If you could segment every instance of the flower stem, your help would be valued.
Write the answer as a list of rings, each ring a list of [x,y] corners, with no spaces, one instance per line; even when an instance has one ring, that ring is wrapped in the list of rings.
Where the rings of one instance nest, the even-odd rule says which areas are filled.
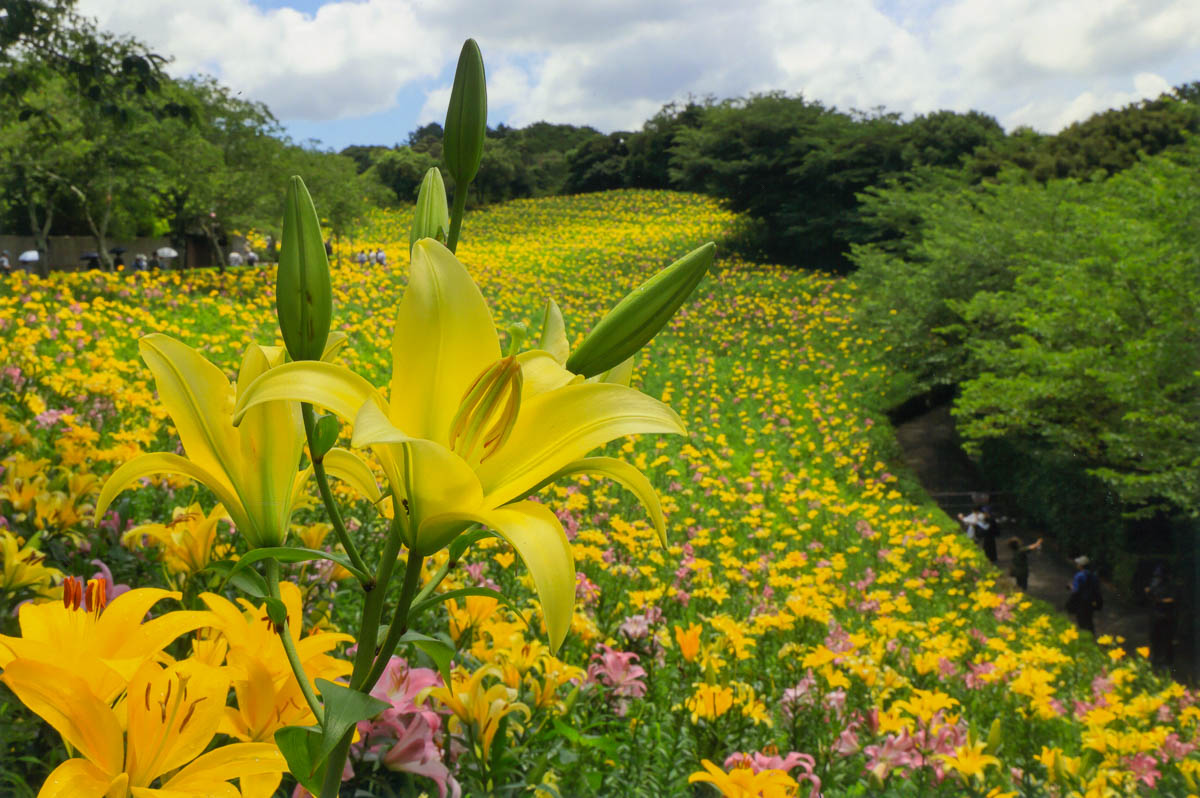
[[[279,631],[280,639],[291,667],[304,697],[315,717],[318,724],[323,724],[324,720],[323,706],[317,697],[313,688],[309,682],[291,635],[288,621],[285,619]],[[277,599],[281,598],[279,586],[279,564],[277,560],[271,558],[266,560],[266,565],[268,589],[271,597]]]
[[[424,557],[416,554],[410,550],[407,561],[404,581],[402,585],[401,594],[394,616],[387,635],[363,684],[364,692],[372,689],[383,673],[401,637],[408,629],[408,612],[411,607],[416,588],[419,582]]]
[[[466,195],[469,184],[460,184],[456,183],[454,189],[454,195],[450,227],[447,239],[447,247],[452,253],[456,251],[462,221],[465,210]]]
[[[352,540],[345,526],[339,509],[333,498],[326,473],[324,469],[322,458],[312,457],[313,476],[317,484],[322,500],[339,541],[356,569],[362,574],[369,574],[369,570]],[[313,450],[313,437],[315,429],[315,420],[313,408],[310,403],[302,403],[302,412],[306,436],[311,456]],[[360,577],[364,590],[370,591],[374,585]]]

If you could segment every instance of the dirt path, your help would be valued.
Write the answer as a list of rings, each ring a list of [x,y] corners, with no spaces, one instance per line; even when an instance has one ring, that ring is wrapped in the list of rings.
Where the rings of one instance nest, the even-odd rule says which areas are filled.
[[[896,436],[905,461],[927,491],[952,518],[970,506],[969,492],[988,491],[975,465],[961,447],[948,406],[940,406],[896,426]],[[1149,609],[1121,594],[1107,581],[1104,585],[1104,609],[1095,616],[1097,635],[1122,636],[1127,651],[1132,653],[1135,648],[1148,645]],[[1045,601],[1060,613],[1067,596],[1069,583],[1075,571],[1070,552],[1057,552],[1048,539],[1043,550],[1031,553],[1028,594]],[[1011,556],[1003,541],[1015,535],[1028,544],[1042,535],[1038,531],[1025,528],[1021,523],[1019,509],[1007,506],[1002,495],[992,495],[999,514],[1012,519],[1001,525],[998,569],[1007,575]],[[1180,675],[1192,673],[1192,667],[1177,649],[1175,673]]]

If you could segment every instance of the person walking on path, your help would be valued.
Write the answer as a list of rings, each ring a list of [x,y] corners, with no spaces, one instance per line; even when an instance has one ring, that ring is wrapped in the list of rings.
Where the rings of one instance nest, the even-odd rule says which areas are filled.
[[[1076,616],[1078,628],[1089,631],[1095,636],[1094,613],[1102,607],[1098,577],[1086,567],[1091,563],[1086,555],[1075,558],[1076,572],[1069,586],[1070,592],[1065,609]]]
[[[968,515],[958,514],[958,519],[967,526],[967,535],[981,545],[987,558],[994,564],[998,562],[998,555],[996,541],[996,525],[995,520],[990,511],[986,496],[974,494],[975,509]]]
[[[1151,602],[1150,645],[1150,656],[1152,667],[1170,669],[1174,660],[1173,640],[1175,621],[1175,601],[1171,593],[1166,564],[1159,564],[1155,569],[1151,581],[1144,591]]]
[[[1029,565],[1029,553],[1040,548],[1043,541],[1040,537],[1035,543],[1023,547],[1020,538],[1013,536],[1008,542],[1012,555],[1010,573],[1022,591],[1028,591]]]

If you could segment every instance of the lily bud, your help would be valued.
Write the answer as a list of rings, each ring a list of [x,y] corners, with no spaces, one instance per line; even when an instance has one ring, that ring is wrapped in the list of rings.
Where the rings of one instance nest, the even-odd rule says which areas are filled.
[[[999,751],[1003,741],[1003,726],[1000,718],[996,718],[991,725],[988,736],[986,749],[988,753],[994,755]]]
[[[336,442],[339,431],[338,419],[332,415],[322,415],[316,421],[311,449],[312,457],[318,460],[330,451]]]
[[[285,203],[282,239],[277,278],[276,299],[279,326],[288,352],[293,360],[319,360],[323,354],[330,327],[332,314],[332,292],[328,261],[315,207],[302,179],[294,175],[289,182]]]
[[[450,216],[446,196],[445,185],[438,167],[430,167],[420,185],[410,237],[410,251],[417,241],[427,237],[445,244],[450,226]]]
[[[469,463],[478,451],[482,447],[481,461],[492,455],[506,442],[514,427],[519,409],[523,380],[521,367],[514,356],[508,356],[493,363],[483,371],[465,393],[451,425],[449,437],[451,449]]]
[[[566,369],[588,377],[607,371],[636,353],[659,332],[698,285],[713,261],[715,245],[711,242],[697,249],[660,271],[620,301],[592,330],[566,363]]]
[[[464,191],[477,172],[481,160],[486,132],[487,102],[484,66],[481,53],[474,39],[467,39],[462,48],[456,70],[444,126],[443,157],[450,173],[455,178],[456,192]]]

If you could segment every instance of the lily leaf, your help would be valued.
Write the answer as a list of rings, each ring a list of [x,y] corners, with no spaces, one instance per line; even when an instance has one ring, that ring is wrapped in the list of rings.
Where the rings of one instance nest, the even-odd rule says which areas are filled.
[[[224,583],[230,583],[243,592],[257,598],[265,598],[268,594],[268,587],[262,576],[252,569],[235,570],[238,565],[237,561],[231,560],[224,560],[211,563],[204,569],[218,575]]]
[[[326,759],[320,755],[322,735],[319,728],[310,727],[289,726],[279,729],[274,736],[275,742],[287,762],[289,770],[305,789],[314,795],[320,794],[326,768]]]
[[[273,559],[281,563],[294,563],[322,559],[328,560],[339,564],[361,581],[369,581],[369,577],[361,571],[355,568],[345,555],[318,550],[299,547],[288,547],[284,546],[255,549],[242,556],[231,573],[230,577],[246,568],[250,565],[261,560]]]
[[[451,685],[450,663],[457,649],[440,639],[410,630],[401,636],[399,643],[410,643],[428,655],[434,662],[446,685]]]
[[[350,731],[357,722],[373,717],[391,706],[388,702],[383,701],[372,696],[326,680],[317,678],[313,683],[320,693],[324,706],[324,718],[323,731],[318,750],[321,760],[326,759],[344,735]]]

